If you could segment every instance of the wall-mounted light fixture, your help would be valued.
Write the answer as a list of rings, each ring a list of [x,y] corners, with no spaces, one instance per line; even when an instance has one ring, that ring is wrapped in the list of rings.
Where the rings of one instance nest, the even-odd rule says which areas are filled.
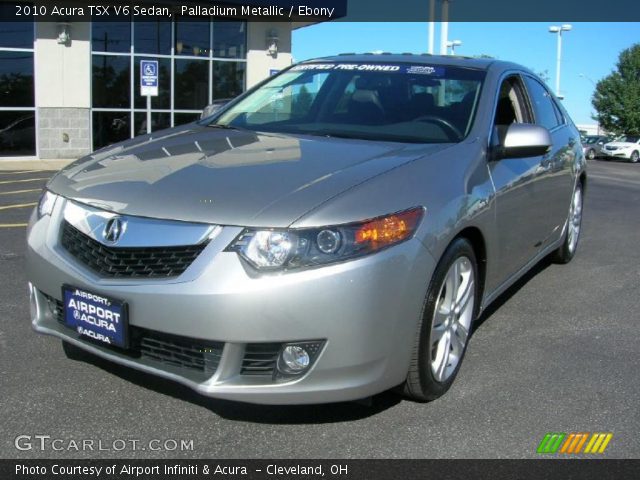
[[[276,30],[271,30],[267,33],[266,42],[267,50],[267,54],[275,58],[278,52],[278,45],[279,39],[278,34]]]
[[[451,51],[451,55],[455,55],[455,48],[462,45],[464,43],[460,40],[454,40],[452,41],[447,41],[447,46],[448,50],[450,47]]]
[[[71,42],[71,27],[70,23],[66,22],[59,22],[57,25],[57,29],[58,33],[57,42],[58,44],[67,45]]]

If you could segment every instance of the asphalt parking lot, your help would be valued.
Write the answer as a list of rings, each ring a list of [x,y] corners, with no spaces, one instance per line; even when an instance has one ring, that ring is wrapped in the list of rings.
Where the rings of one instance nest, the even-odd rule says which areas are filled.
[[[466,359],[450,393],[429,404],[415,404],[388,393],[376,397],[372,408],[354,403],[314,406],[270,407],[220,401],[201,397],[178,385],[134,372],[98,359],[88,362],[67,360],[57,339],[34,334],[30,326],[24,262],[26,221],[40,189],[51,172],[0,172],[0,426],[0,458],[164,457],[243,458],[536,458],[536,448],[546,432],[610,432],[614,435],[604,455],[609,458],[640,458],[640,386],[638,368],[640,361],[640,294],[640,165],[596,160],[589,163],[589,178],[581,243],[577,256],[568,266],[543,263],[507,293],[486,313],[470,341]],[[18,435],[44,435],[65,440],[102,440],[108,448],[117,440],[138,440],[142,446],[153,440],[192,440],[193,449],[162,451],[124,449],[120,451],[41,450],[35,441],[33,450],[17,451],[13,442]]]

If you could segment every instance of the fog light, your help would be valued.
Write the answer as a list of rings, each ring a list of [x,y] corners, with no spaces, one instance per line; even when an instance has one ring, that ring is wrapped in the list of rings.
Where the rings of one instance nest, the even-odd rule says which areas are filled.
[[[282,354],[282,359],[287,368],[293,372],[301,371],[305,369],[309,366],[310,358],[308,352],[302,347],[296,345],[286,346]]]
[[[307,371],[311,366],[319,353],[324,342],[301,342],[293,344],[286,344],[282,350],[279,357],[277,367],[280,374],[289,376],[292,375],[299,375]]]

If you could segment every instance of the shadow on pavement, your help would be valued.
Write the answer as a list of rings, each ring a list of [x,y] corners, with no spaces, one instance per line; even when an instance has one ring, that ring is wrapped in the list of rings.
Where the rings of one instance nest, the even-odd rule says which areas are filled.
[[[474,322],[473,333],[479,328],[498,310],[506,303],[524,286],[533,278],[548,268],[548,267],[553,264],[549,255],[539,262],[491,303],[482,313],[478,319]]]
[[[313,405],[260,405],[215,399],[198,394],[187,387],[175,382],[131,369],[90,354],[85,353],[82,360],[122,379],[142,387],[207,409],[225,419],[266,424],[318,424],[351,421],[358,420],[376,415],[398,404],[403,400],[401,396],[391,391],[381,393],[373,397],[369,406],[366,402],[348,402]]]

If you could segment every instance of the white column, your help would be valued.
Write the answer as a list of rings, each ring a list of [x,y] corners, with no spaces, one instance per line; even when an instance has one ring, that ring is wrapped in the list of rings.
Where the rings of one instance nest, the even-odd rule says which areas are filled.
[[[449,0],[442,0],[442,15],[440,45],[440,55],[447,55],[448,28],[448,20]]]
[[[435,34],[435,0],[430,0],[429,8],[428,27],[428,54],[434,54]]]
[[[560,88],[560,78],[561,60],[562,38],[562,30],[559,30],[557,36],[557,53],[556,76],[556,96],[561,97]]]
[[[287,22],[247,22],[247,56],[246,79],[246,89],[250,88],[267,77],[271,69],[280,70],[285,68],[292,64],[291,46],[292,24]],[[276,30],[278,37],[278,54],[274,57],[266,53],[266,47],[267,35],[271,30]]]

